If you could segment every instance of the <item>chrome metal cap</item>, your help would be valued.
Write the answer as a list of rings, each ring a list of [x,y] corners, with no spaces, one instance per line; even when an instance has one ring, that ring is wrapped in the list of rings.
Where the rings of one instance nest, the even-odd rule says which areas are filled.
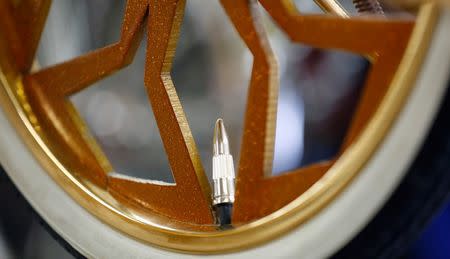
[[[213,144],[213,154],[214,156],[227,154],[230,155],[229,142],[227,133],[222,119],[220,117],[216,122],[214,131]]]
[[[230,152],[228,136],[226,132],[223,120],[219,118],[216,122],[214,131],[213,144],[213,160],[212,158],[213,169],[212,176],[214,185],[213,198],[213,205],[224,203],[234,203],[235,185],[235,178],[234,165],[233,158]]]

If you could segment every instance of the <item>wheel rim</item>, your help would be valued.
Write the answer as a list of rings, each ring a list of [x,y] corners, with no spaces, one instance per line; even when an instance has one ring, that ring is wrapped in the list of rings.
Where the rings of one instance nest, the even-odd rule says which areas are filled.
[[[351,148],[345,150],[329,170],[327,165],[326,174],[296,199],[282,202],[277,208],[268,208],[264,216],[243,214],[242,221],[252,222],[228,231],[216,231],[206,224],[200,226],[182,223],[172,228],[168,227],[168,220],[164,217],[157,217],[148,214],[133,206],[126,198],[122,200],[120,195],[112,196],[103,190],[104,185],[95,179],[77,176],[60,161],[61,154],[56,152],[48,138],[39,133],[42,116],[33,114],[34,110],[44,105],[36,96],[34,87],[29,83],[22,84],[22,78],[14,69],[8,70],[8,66],[3,66],[2,83],[2,105],[6,108],[16,127],[31,150],[51,176],[77,201],[89,211],[111,225],[133,236],[164,248],[177,249],[187,252],[220,252],[249,247],[272,239],[299,225],[329,203],[346,185],[354,177],[370,156],[382,139],[406,98],[427,47],[429,37],[436,18],[437,9],[430,4],[420,10],[415,30],[405,53],[419,53],[419,55],[405,55],[388,88],[386,95],[381,102],[380,108],[375,112],[368,125],[362,132],[356,141],[352,142]],[[258,159],[248,156],[248,163],[253,163]],[[26,100],[31,97],[35,99],[35,104],[31,104]],[[258,162],[263,167],[267,160],[262,159]],[[33,74],[26,76],[25,81],[33,79]],[[257,128],[271,128],[264,123]],[[170,243],[166,242],[167,239],[176,241]],[[244,201],[241,206],[248,208]],[[256,140],[264,145],[265,141]],[[123,209],[123,203],[129,207]]]

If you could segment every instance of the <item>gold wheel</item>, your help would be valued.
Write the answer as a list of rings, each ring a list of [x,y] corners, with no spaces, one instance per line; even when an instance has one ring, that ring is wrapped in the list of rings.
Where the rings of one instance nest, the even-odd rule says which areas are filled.
[[[253,57],[253,66],[248,94],[239,164],[237,168],[236,197],[233,215],[233,229],[222,231],[215,226],[211,206],[210,187],[187,120],[170,75],[185,4],[183,0],[152,1],[128,0],[118,42],[56,65],[35,70],[31,69],[38,43],[51,2],[50,1],[3,1],[0,5],[0,34],[1,80],[0,98],[2,107],[27,147],[45,170],[78,204],[107,224],[137,239],[162,248],[192,253],[218,253],[247,249],[284,235],[313,217],[332,202],[364,168],[388,133],[411,92],[425,58],[440,10],[432,3],[421,7],[414,18],[352,17],[334,1],[323,1],[318,4],[336,16],[306,15],[297,11],[292,1],[221,1],[222,6]],[[329,160],[316,163],[276,176],[271,177],[279,80],[277,62],[260,20],[259,8],[264,8],[279,27],[292,41],[323,49],[340,49],[366,57],[372,63],[358,105],[339,152]],[[146,64],[144,77],[145,85],[176,184],[158,183],[117,176],[107,158],[68,98],[131,63],[142,37],[147,41]]]

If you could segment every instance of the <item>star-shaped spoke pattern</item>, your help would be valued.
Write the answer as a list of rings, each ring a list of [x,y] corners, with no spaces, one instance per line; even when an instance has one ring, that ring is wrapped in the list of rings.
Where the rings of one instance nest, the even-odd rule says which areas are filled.
[[[222,0],[224,7],[232,21],[254,56],[254,62],[245,118],[244,133],[236,187],[236,199],[233,218],[234,222],[246,222],[263,217],[281,208],[298,197],[319,180],[332,165],[334,160],[313,164],[276,177],[270,177],[272,167],[278,82],[277,67],[257,13],[258,3],[254,1],[240,0],[242,1]],[[375,111],[384,95],[400,62],[414,24],[410,21],[391,21],[384,18],[360,18],[346,19],[334,16],[302,15],[295,9],[295,5],[289,1],[259,0],[269,14],[292,41],[325,49],[339,49],[367,56],[371,60],[372,64],[362,96],[342,148],[341,152],[353,142]]]
[[[108,191],[120,200],[130,202],[177,220],[197,224],[212,224],[213,219],[210,207],[210,187],[202,167],[190,129],[171,79],[170,73],[184,11],[185,0],[127,0],[121,34],[118,42],[57,65],[29,73],[41,31],[51,2],[42,0],[22,0],[17,7],[10,1],[0,1],[0,29],[6,33],[0,36],[0,46],[4,40],[13,42],[10,52],[17,59],[15,63],[23,74],[23,84],[28,101],[37,117],[43,134],[49,139],[58,139],[57,143],[49,141],[47,145],[65,155],[58,158],[74,172]],[[362,18],[344,18],[335,16],[301,15],[291,1],[253,0],[220,0],[225,11],[254,57],[248,96],[240,161],[238,168],[236,200],[233,218],[238,223],[247,222],[270,214],[297,198],[321,178],[337,158],[295,170],[279,176],[271,177],[279,80],[277,62],[264,31],[259,13],[260,3],[278,25],[293,41],[319,48],[344,50],[369,57],[372,64],[361,99],[340,153],[356,139],[375,111],[389,86],[402,57],[414,23],[408,20],[389,20],[382,17]],[[144,82],[176,183],[166,185],[109,176],[111,167],[78,119],[68,97],[131,63],[142,38],[145,24],[147,27],[147,46]],[[11,26],[17,23],[21,28]],[[26,16],[25,10],[31,10]]]
[[[129,0],[127,3],[119,42],[55,66],[43,69],[24,78],[24,86],[30,102],[41,120],[46,132],[59,138],[63,147],[54,147],[72,151],[65,155],[66,164],[74,165],[74,171],[106,189],[117,198],[134,203],[178,220],[198,224],[209,224],[213,223],[210,207],[209,183],[204,173],[194,141],[178,97],[170,77],[170,71],[183,14],[185,2],[177,0],[155,1]],[[68,109],[72,110],[66,97],[82,90],[97,81],[128,65],[132,60],[141,39],[145,21],[147,21],[147,54],[145,74],[145,83],[153,110],[171,167],[176,184],[169,185],[130,180],[106,175],[113,170],[93,149],[80,129],[79,125],[73,116],[68,116]]]

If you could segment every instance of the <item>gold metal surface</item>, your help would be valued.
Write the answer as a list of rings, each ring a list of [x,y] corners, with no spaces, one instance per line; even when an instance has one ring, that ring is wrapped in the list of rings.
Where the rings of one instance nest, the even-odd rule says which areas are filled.
[[[155,1],[149,4],[144,1],[132,0],[127,2],[120,41],[114,44],[61,64],[25,76],[23,81],[28,100],[35,111],[48,142],[56,152],[63,153],[64,164],[71,165],[70,171],[75,172],[88,179],[115,195],[177,220],[199,224],[213,224],[213,218],[209,207],[210,201],[209,183],[203,171],[195,144],[183,111],[170,77],[171,66],[185,3],[177,0],[165,1]],[[113,170],[101,166],[100,160],[106,160],[95,155],[85,141],[74,118],[67,116],[68,96],[82,90],[130,63],[140,42],[147,12],[153,13],[148,17],[147,30],[147,58],[144,81],[171,167],[176,185],[164,185],[138,182],[106,175]]]
[[[4,46],[7,53],[2,53],[3,58],[9,58],[9,62],[13,65],[16,70],[20,72],[28,72],[33,62],[42,30],[47,17],[51,0],[21,0],[19,1],[0,1],[0,26],[2,34],[0,37],[9,43]]]
[[[31,63],[29,57],[37,45],[37,39],[28,46],[10,46],[9,39],[21,37],[17,29],[9,26],[18,22],[11,14],[11,7],[4,0],[0,4],[0,31],[7,32],[0,34],[0,57],[2,66],[0,96],[1,105],[22,138],[47,172],[81,205],[105,222],[132,236],[161,247],[189,252],[221,252],[245,248],[270,240],[289,231],[312,216],[334,198],[366,163],[386,133],[405,101],[423,59],[438,11],[431,3],[421,8],[411,41],[407,44],[413,25],[411,21],[392,21],[380,18],[356,18],[348,19],[300,14],[286,1],[260,1],[279,26],[295,41],[321,48],[331,48],[351,51],[371,58],[372,66],[362,98],[341,153],[335,160],[300,169],[278,177],[268,177],[271,167],[278,81],[276,63],[258,17],[256,1],[238,0],[222,0],[222,5],[254,56],[254,63],[249,92],[238,177],[234,220],[241,223],[250,222],[227,231],[217,231],[207,224],[212,223],[209,190],[190,130],[170,78],[170,69],[185,1],[169,0],[149,4],[145,1],[128,0],[123,24],[121,40],[117,43],[61,64],[30,74],[26,72]],[[175,179],[176,185],[169,186],[135,182],[108,176],[110,166],[90,138],[66,97],[130,63],[139,42],[145,18],[148,26],[145,83]],[[49,8],[46,4],[43,12],[31,13],[29,19],[41,21]],[[21,48],[27,49],[21,62],[17,64],[10,58],[21,52]],[[28,4],[45,3],[49,1],[21,1]],[[43,29],[38,26],[30,31],[39,32]]]
[[[252,76],[249,88],[242,146],[236,188],[236,199],[233,212],[233,222],[248,222],[265,216],[278,210],[301,195],[323,176],[333,163],[329,161],[298,169],[276,177],[268,177],[272,170],[275,122],[278,86],[278,79],[276,63],[265,35],[257,16],[256,7],[248,4],[246,0],[239,1],[222,1],[224,8],[254,57]],[[378,107],[388,88],[405,50],[414,23],[408,20],[392,21],[380,18],[364,19],[344,19],[330,16],[302,15],[291,5],[269,0],[260,0],[261,4],[280,27],[293,41],[310,45],[318,48],[343,50],[371,57],[372,66],[366,81],[362,96],[342,148],[342,152],[354,141]]]

